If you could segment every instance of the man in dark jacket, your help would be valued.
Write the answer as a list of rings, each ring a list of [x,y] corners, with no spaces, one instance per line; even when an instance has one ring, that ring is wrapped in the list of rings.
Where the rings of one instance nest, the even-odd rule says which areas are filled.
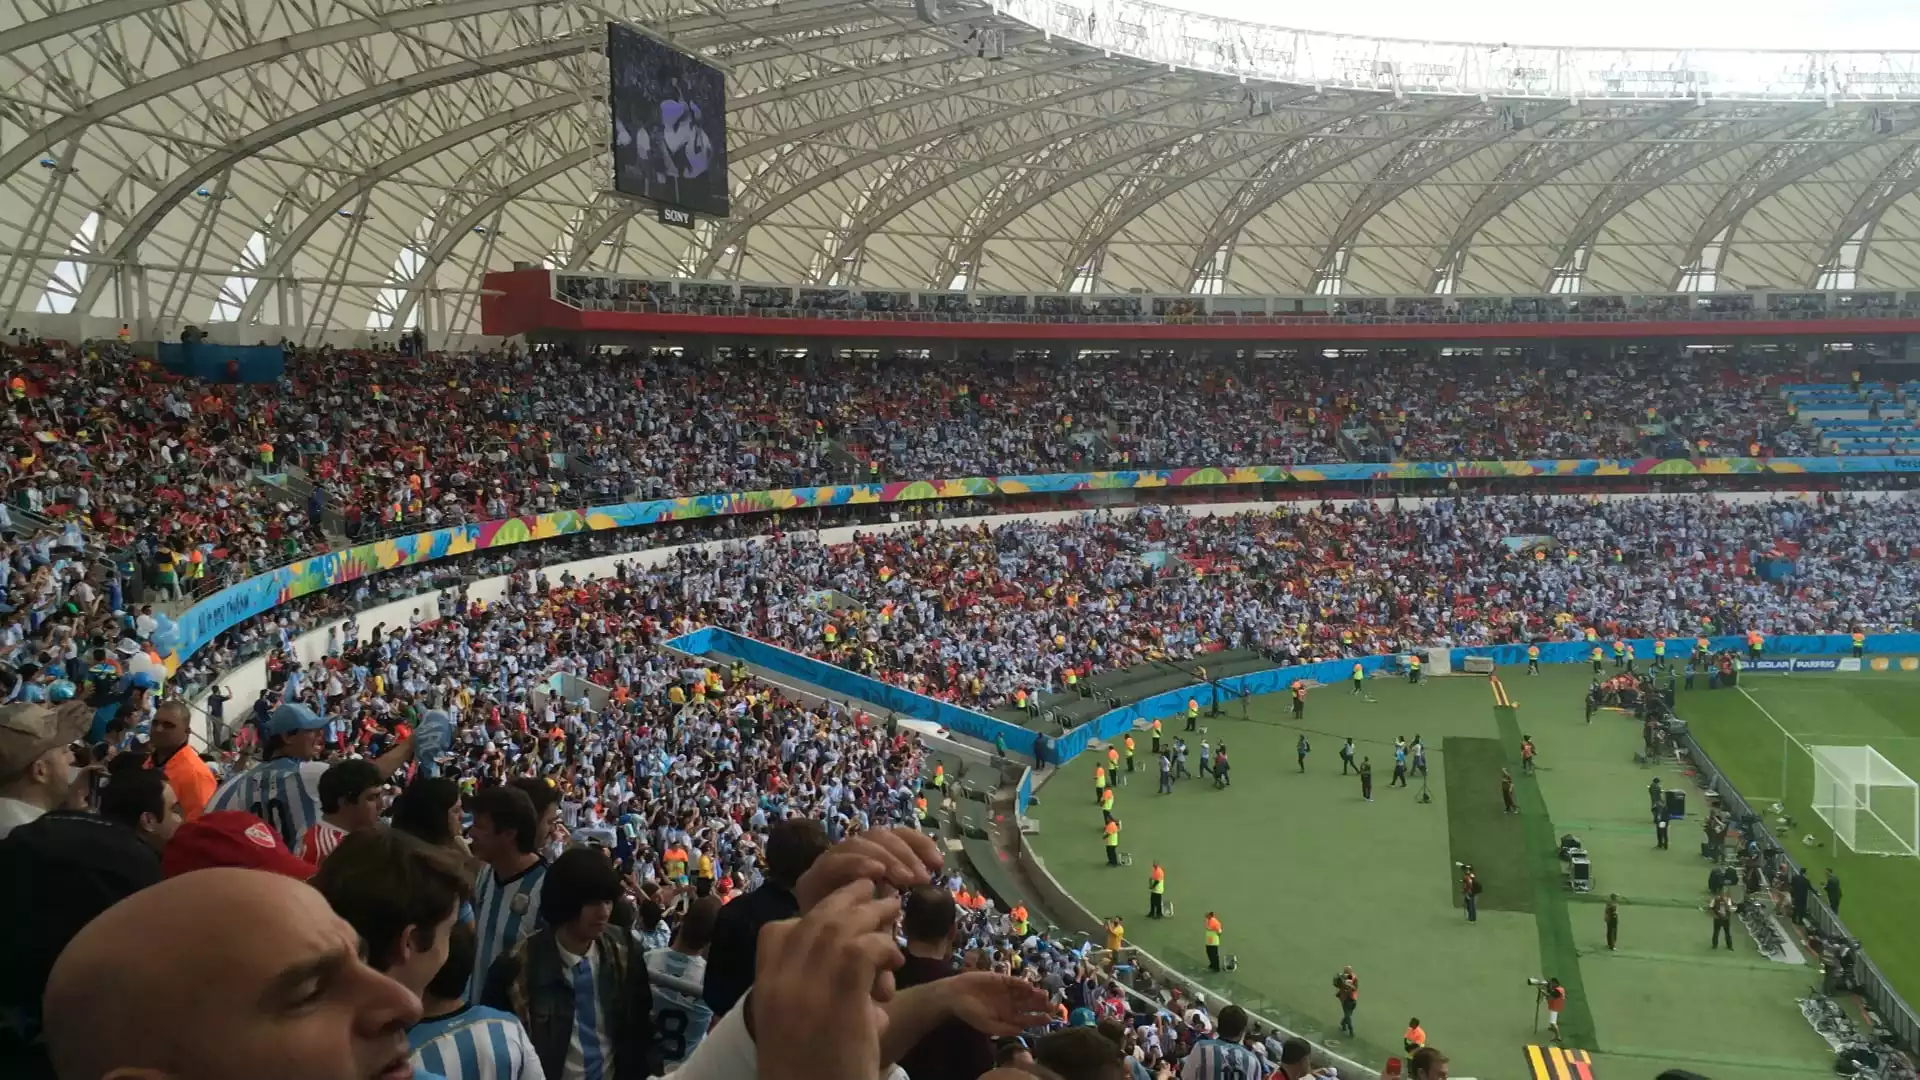
[[[708,954],[703,997],[717,1020],[735,1005],[753,983],[760,930],[769,923],[801,914],[794,890],[801,877],[829,847],[824,827],[818,821],[790,818],[773,825],[767,840],[765,882],[758,888],[726,905],[717,918]]]
[[[940,980],[958,974],[952,959],[958,910],[952,894],[936,884],[911,888],[903,903],[902,928],[907,943],[904,963],[894,974],[895,987],[902,989]],[[898,1062],[914,1080],[972,1080],[993,1068],[994,1050],[990,1039],[964,1022],[953,1018],[941,1024],[911,1047]]]
[[[1836,916],[1840,913],[1842,890],[1840,881],[1832,868],[1827,868],[1823,889],[1827,899],[1829,907]]]
[[[1790,881],[1789,886],[1792,905],[1792,918],[1795,924],[1804,924],[1812,885],[1804,867],[1799,867]]]
[[[160,881],[160,856],[148,839],[122,822],[97,815],[56,811],[19,827],[0,841],[0,955],[8,958],[0,966],[0,1075],[13,1080],[51,1080],[54,1074],[41,1034],[41,1005],[56,958],[87,924],[121,900]]]
[[[612,925],[612,912],[622,892],[619,876],[604,852],[590,847],[567,850],[548,867],[539,909],[545,926],[511,952],[496,960],[489,971],[481,1004],[511,1011],[521,1019],[546,1076],[582,1076],[586,1080],[643,1080],[660,1072],[652,1037],[652,998],[646,967],[627,930]]]

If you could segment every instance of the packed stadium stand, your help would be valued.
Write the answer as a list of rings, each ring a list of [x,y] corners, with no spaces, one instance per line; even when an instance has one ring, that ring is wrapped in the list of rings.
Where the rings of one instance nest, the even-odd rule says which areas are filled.
[[[1802,805],[1793,696],[1834,693],[1885,747],[1919,740],[1898,681],[1920,670],[1920,54],[1453,45],[1275,27],[1133,0],[799,0],[617,5],[219,0],[55,0],[6,10],[0,361],[0,1077],[287,1077],[866,1080],[1407,1077],[1500,1076],[1701,1069],[1744,1080],[1840,1061],[1859,1076],[1913,1077],[1912,859],[1858,861],[1830,806]],[[1656,976],[1620,979],[1566,910],[1604,904],[1609,955],[1621,896],[1580,887],[1572,820],[1598,849],[1642,822],[1534,777],[1534,731],[1589,745],[1546,766],[1598,789],[1655,768],[1707,804],[1706,890],[1667,866],[1624,872],[1630,921],[1705,914],[1726,934],[1736,879],[1744,956],[1702,955],[1690,930],[1625,956]],[[1450,1030],[1356,1031],[1352,967],[1312,991],[1238,961],[1350,935],[1345,916],[1387,901],[1366,1000],[1419,1004],[1424,917],[1489,908],[1488,980],[1425,998],[1437,1016],[1509,983],[1549,1010],[1550,1033],[1487,1010]],[[1421,783],[1404,835],[1441,823],[1427,882],[1343,897],[1350,870],[1399,838],[1347,818],[1374,798],[1371,763],[1358,788],[1302,814],[1202,812],[1207,834],[1148,850],[1203,793],[1255,792],[1353,733],[1403,787],[1410,752]],[[1425,750],[1456,706],[1391,700],[1415,742],[1352,718],[1426,670],[1473,689],[1472,718]],[[1338,821],[1322,857],[1283,864],[1248,838]],[[1167,893],[1165,870],[1225,835],[1237,854]],[[1288,915],[1220,936],[1236,888]],[[1587,733],[1601,709],[1645,723],[1644,752]],[[1680,713],[1739,715],[1711,755]],[[1876,803],[1861,811],[1900,842],[1903,817]],[[1304,709],[1331,688],[1344,704],[1310,727]],[[1275,761],[1245,752],[1283,730]]]

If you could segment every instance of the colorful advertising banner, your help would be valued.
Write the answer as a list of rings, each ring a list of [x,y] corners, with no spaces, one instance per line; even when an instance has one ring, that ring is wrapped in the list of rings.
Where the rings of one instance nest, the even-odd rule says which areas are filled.
[[[1920,472],[1920,457],[1865,457],[1554,460],[1360,463],[1071,473],[906,481],[726,493],[637,502],[450,527],[319,554],[230,586],[182,614],[170,641],[160,643],[170,671],[225,629],[295,598],[386,570],[412,566],[454,555],[578,533],[719,516],[853,505],[1041,493],[1407,479],[1648,476],[1795,475]]]

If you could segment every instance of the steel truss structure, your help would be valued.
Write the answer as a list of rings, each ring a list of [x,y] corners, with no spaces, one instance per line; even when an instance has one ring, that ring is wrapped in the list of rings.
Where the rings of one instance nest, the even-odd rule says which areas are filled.
[[[521,263],[637,274],[884,289],[1384,295],[1569,292],[1654,293],[1707,288],[1920,289],[1920,57],[1891,53],[1790,54],[1553,49],[1361,39],[1231,23],[1127,0],[638,0],[606,8],[585,0],[7,0],[1,16],[0,301],[8,326],[78,316],[168,333],[187,323],[235,325],[239,339],[284,333],[299,340],[420,326],[444,340],[477,329],[482,272]],[[728,70],[734,217],[674,230],[609,191],[604,23],[617,18],[713,60]]]

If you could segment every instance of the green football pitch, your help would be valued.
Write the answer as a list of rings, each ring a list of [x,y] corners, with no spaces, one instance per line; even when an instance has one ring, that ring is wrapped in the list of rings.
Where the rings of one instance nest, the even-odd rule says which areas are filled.
[[[1803,747],[1871,745],[1902,773],[1920,778],[1920,678],[1908,673],[1850,673],[1846,674],[1746,675],[1739,690],[1684,695],[1679,710],[1703,748],[1763,815],[1777,801],[1795,824],[1773,830],[1819,886],[1825,868],[1833,867],[1843,886],[1841,918],[1906,1001],[1920,1001],[1920,940],[1911,917],[1920,888],[1920,859],[1857,854],[1833,839],[1832,829],[1809,809],[1815,784],[1812,760]],[[1891,839],[1894,831],[1869,819],[1857,823],[1861,838]]]
[[[1367,701],[1338,686],[1313,690],[1299,726],[1281,697],[1258,698],[1203,721],[1207,741],[1228,744],[1234,783],[1223,791],[1196,777],[1159,796],[1155,774],[1137,771],[1117,794],[1115,812],[1133,866],[1106,866],[1089,757],[1056,774],[1038,793],[1036,851],[1049,872],[1094,914],[1125,916],[1128,939],[1224,995],[1375,1068],[1400,1050],[1400,1034],[1413,1016],[1452,1059],[1455,1077],[1524,1076],[1523,1046],[1538,1041],[1531,977],[1555,976],[1570,988],[1563,1042],[1594,1052],[1598,1076],[1649,1077],[1676,1066],[1723,1080],[1829,1075],[1831,1055],[1794,1006],[1815,978],[1813,969],[1767,960],[1736,925],[1736,950],[1711,951],[1697,791],[1689,783],[1689,815],[1672,826],[1670,850],[1656,850],[1645,788],[1660,771],[1634,764],[1640,724],[1616,712],[1583,722],[1584,669],[1565,667],[1534,677],[1505,674],[1514,709],[1495,709],[1488,680],[1456,675],[1413,687],[1397,680],[1371,679]],[[1555,845],[1566,832],[1579,836],[1594,859],[1594,892],[1577,894],[1564,887]],[[1391,787],[1393,740],[1420,736],[1428,748],[1427,803],[1418,776],[1405,788]],[[1361,979],[1356,1039],[1341,1038],[1331,978],[1350,963]],[[1357,778],[1342,775],[1337,749],[1349,735],[1375,766],[1375,802],[1362,801]],[[1236,971],[1207,973],[1202,921],[1216,910]],[[1165,865],[1174,917],[1147,920],[1147,871],[1152,860]],[[1474,864],[1483,884],[1477,922],[1466,922],[1454,863]],[[1609,891],[1621,896],[1619,950],[1606,950],[1601,904]],[[1498,775],[1512,770],[1521,814],[1503,813]],[[1530,734],[1540,752],[1535,776],[1521,774],[1518,743]],[[1312,746],[1304,776],[1296,768],[1294,743],[1303,730]],[[1153,768],[1141,736],[1139,767]]]

